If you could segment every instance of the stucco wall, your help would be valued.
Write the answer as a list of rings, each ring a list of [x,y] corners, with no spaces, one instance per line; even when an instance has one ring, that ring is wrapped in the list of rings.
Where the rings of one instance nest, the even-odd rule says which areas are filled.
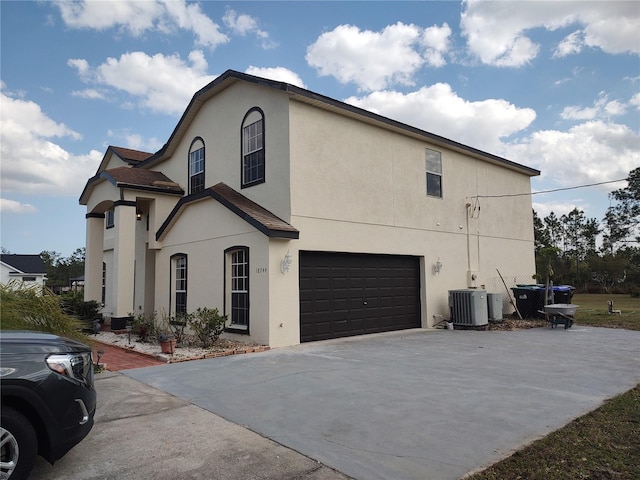
[[[205,187],[210,187],[218,183],[223,182],[282,218],[287,219],[290,214],[288,148],[288,96],[264,87],[250,84],[236,83],[209,100],[200,110],[188,128],[176,151],[171,158],[153,168],[161,171],[174,181],[179,183],[188,193],[188,155],[190,146],[194,138],[201,137],[205,144]],[[252,107],[259,107],[264,113],[266,166],[265,176],[266,182],[241,190],[241,127],[244,116]]]
[[[218,308],[221,313],[229,314],[229,304],[225,312],[224,284],[225,280],[225,250],[237,246],[249,247],[250,335],[235,335],[239,340],[269,344],[269,278],[271,267],[269,263],[268,238],[213,199],[206,199],[188,206],[163,240],[163,249],[156,253],[156,312],[171,312],[170,299],[171,256],[178,253],[187,254],[188,258],[187,274],[188,278],[187,311],[192,312],[199,307]]]
[[[413,255],[423,258],[422,300],[424,309],[423,327],[434,325],[434,315],[448,315],[448,290],[468,287],[468,271],[477,273],[476,286],[482,288],[486,279],[496,277],[496,268],[515,276],[530,276],[535,272],[531,200],[530,195],[499,198],[476,198],[483,195],[501,195],[530,192],[530,178],[524,174],[421,141],[296,102],[291,102],[292,224],[300,230],[300,239],[296,246],[298,250],[315,250]],[[441,151],[443,174],[443,198],[426,196],[425,148]],[[433,273],[433,265],[439,260],[444,264],[440,273]]]

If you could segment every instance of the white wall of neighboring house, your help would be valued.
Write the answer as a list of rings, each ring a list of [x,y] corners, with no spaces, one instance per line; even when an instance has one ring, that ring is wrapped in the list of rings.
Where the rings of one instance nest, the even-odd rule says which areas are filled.
[[[46,284],[46,274],[35,274],[22,272],[18,270],[10,265],[0,262],[0,283],[4,285],[8,285],[11,283],[15,283],[29,287],[33,286],[40,287],[44,287]]]

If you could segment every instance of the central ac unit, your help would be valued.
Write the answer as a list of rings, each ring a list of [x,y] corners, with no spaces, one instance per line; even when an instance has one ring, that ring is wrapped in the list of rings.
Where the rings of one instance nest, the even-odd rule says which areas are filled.
[[[488,324],[487,294],[485,290],[471,289],[464,289],[460,290],[453,290],[449,291],[449,303],[451,322],[458,325],[471,326],[483,326]]]

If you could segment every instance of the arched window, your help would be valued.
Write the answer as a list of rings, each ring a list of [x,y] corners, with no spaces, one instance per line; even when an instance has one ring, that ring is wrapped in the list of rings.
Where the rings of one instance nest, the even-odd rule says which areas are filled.
[[[264,123],[264,113],[257,107],[253,107],[245,116],[242,123],[242,153],[241,184],[242,188],[265,182],[265,146]]]
[[[196,137],[193,141],[190,147],[189,154],[189,193],[191,194],[196,193],[204,189],[205,181],[205,149],[204,142],[201,137]]]

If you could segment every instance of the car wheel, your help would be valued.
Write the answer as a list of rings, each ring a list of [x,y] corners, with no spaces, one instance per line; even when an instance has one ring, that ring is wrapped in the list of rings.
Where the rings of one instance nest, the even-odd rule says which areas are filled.
[[[18,411],[10,407],[3,406],[1,413],[0,440],[0,479],[22,480],[27,478],[35,463],[37,452],[37,437],[34,429],[30,422]]]

